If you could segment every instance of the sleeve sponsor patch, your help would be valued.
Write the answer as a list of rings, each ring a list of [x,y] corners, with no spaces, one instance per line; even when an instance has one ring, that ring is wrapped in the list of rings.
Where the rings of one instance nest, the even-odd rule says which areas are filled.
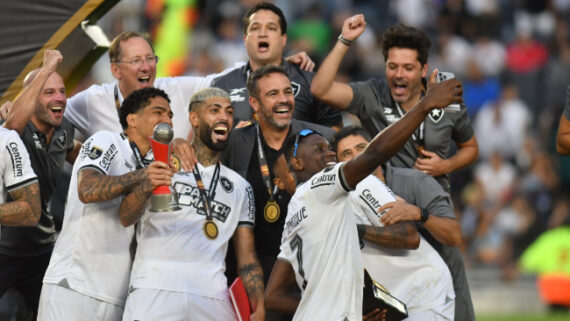
[[[95,160],[101,157],[103,151],[100,147],[96,146],[92,146],[89,150],[86,151],[86,157],[87,155],[90,159]]]
[[[13,173],[13,177],[15,178],[22,177],[23,175],[23,161],[22,156],[20,152],[18,144],[15,142],[10,142],[6,147],[10,155],[12,163]]]

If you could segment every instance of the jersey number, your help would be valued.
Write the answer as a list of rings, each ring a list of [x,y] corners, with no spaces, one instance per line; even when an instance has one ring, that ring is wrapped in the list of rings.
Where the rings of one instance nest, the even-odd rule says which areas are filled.
[[[295,235],[295,236],[290,242],[290,246],[292,250],[293,251],[297,251],[297,254],[296,254],[298,262],[298,267],[299,265],[298,271],[303,280],[302,288],[303,290],[306,288],[307,284],[307,280],[306,280],[304,271],[302,265],[303,260],[302,259],[302,246],[303,242],[301,237],[299,235]]]

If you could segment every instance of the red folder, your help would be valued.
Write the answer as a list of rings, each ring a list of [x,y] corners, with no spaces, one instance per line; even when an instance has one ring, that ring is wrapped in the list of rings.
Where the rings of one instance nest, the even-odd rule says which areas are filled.
[[[232,284],[229,289],[230,298],[239,321],[250,321],[251,309],[248,297],[243,284],[241,277],[237,277]]]

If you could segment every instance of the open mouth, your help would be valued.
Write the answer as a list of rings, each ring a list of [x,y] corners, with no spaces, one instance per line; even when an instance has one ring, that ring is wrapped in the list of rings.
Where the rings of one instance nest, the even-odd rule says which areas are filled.
[[[50,106],[50,111],[54,113],[58,114],[63,112],[63,106],[61,105],[53,105],[55,106]]]
[[[143,76],[138,78],[138,81],[143,84],[148,84],[150,81],[150,76],[146,75],[148,76]]]
[[[214,134],[217,139],[226,139],[228,135],[229,131],[229,125],[226,123],[218,123],[220,124],[216,124],[213,129]]]
[[[264,51],[268,50],[269,48],[269,43],[264,41],[260,41],[258,44],[258,48]]]
[[[273,110],[275,114],[284,115],[284,114],[288,114],[290,111],[292,106],[291,106],[288,104],[283,104],[278,106]]]
[[[407,85],[403,84],[395,84],[393,85],[394,93],[397,95],[401,95],[405,93],[407,88]]]

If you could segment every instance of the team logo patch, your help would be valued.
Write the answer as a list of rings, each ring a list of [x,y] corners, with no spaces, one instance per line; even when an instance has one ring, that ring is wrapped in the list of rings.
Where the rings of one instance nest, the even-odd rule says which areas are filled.
[[[63,131],[59,137],[57,138],[56,142],[59,147],[63,149],[64,147],[65,149],[65,143],[67,140],[67,132]]]
[[[245,101],[246,97],[246,87],[242,87],[244,88],[235,88],[231,90],[229,94],[231,102],[240,102]]]
[[[432,109],[429,114],[429,118],[435,123],[439,122],[443,117],[444,113],[444,110],[442,109]]]
[[[103,151],[100,147],[96,146],[94,146],[87,152],[87,156],[91,159],[94,160],[100,158],[103,152]]]
[[[301,85],[295,82],[291,81],[291,84],[294,96],[296,97],[301,90]]]
[[[233,183],[227,178],[222,176],[221,178],[220,176],[220,184],[225,192],[229,193],[233,191]]]

